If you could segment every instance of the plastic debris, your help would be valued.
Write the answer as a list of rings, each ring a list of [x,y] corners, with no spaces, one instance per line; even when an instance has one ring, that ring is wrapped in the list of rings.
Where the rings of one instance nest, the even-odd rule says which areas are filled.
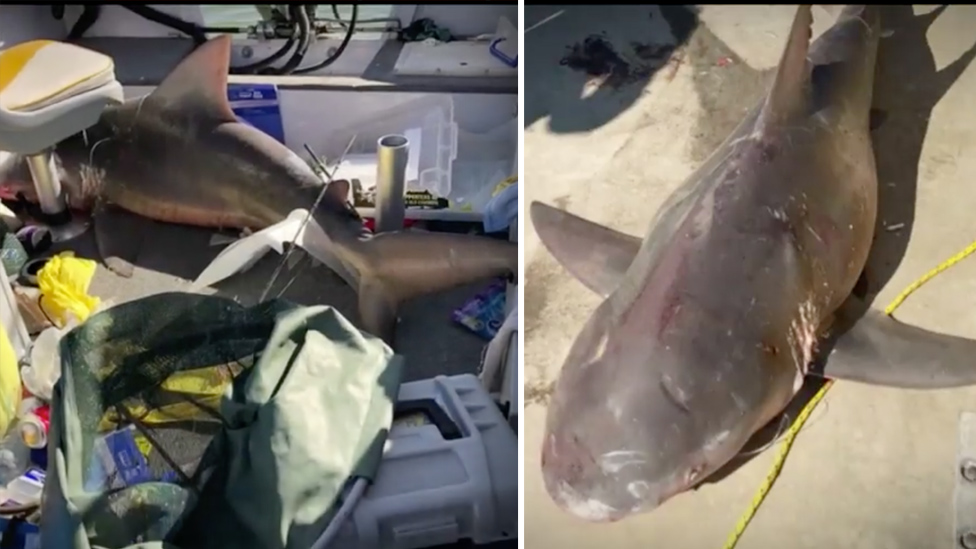
[[[483,225],[485,232],[490,233],[508,229],[513,220],[518,216],[518,191],[517,176],[513,176],[506,179],[495,188],[492,197],[486,205],[483,214]]]
[[[47,401],[51,399],[54,386],[60,377],[61,365],[59,348],[61,339],[67,331],[56,327],[49,327],[38,335],[30,352],[31,359],[29,364],[21,368],[20,373],[24,388],[33,395]]]
[[[504,279],[497,279],[486,288],[453,312],[452,320],[487,340],[494,338],[505,319],[506,283]]]
[[[0,433],[6,432],[10,426],[20,405],[22,393],[19,374],[17,368],[18,360],[12,344],[2,324],[0,324]]]
[[[84,322],[100,305],[99,299],[87,293],[97,267],[94,261],[75,257],[72,252],[63,252],[48,259],[37,275],[37,284],[41,292],[41,304],[44,310],[60,328],[75,322]]]
[[[311,256],[339,274],[348,283],[353,286],[353,278],[343,265],[335,258],[325,253],[331,246],[331,242],[323,230],[313,218],[308,218],[308,210],[296,209],[280,222],[232,243],[221,252],[196,279],[192,285],[196,289],[213,285],[238,273],[249,269],[271,250],[284,254],[286,243],[292,242],[306,251]]]

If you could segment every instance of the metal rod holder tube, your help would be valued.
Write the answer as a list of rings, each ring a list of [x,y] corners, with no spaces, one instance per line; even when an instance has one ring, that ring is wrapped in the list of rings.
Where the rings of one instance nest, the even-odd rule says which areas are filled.
[[[63,213],[67,207],[62,192],[62,187],[53,163],[53,157],[50,149],[36,154],[27,156],[26,160],[31,174],[40,207],[44,213],[52,216]]]
[[[404,223],[405,211],[406,170],[408,161],[409,141],[404,135],[387,135],[378,139],[375,220],[375,233],[401,230]]]

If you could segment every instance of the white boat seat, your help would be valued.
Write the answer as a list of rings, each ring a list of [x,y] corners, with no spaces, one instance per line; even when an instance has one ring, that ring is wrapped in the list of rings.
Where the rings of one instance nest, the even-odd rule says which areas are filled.
[[[123,100],[122,85],[116,80],[113,60],[109,56],[68,43],[46,40],[36,40],[18,44],[0,52],[0,149],[20,154],[31,155],[50,149],[60,141],[95,124],[106,106]]]

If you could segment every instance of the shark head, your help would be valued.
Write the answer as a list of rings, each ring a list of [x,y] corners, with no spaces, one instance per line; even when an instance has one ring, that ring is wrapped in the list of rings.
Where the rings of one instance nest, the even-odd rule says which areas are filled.
[[[614,314],[608,300],[597,308],[573,344],[558,379],[548,411],[542,454],[542,469],[547,492],[560,507],[581,518],[596,522],[616,521],[630,515],[650,511],[676,495],[690,489],[734,457],[752,432],[752,423],[736,399],[722,393],[723,385],[678,367],[688,359],[680,359],[651,336],[644,319],[628,319]]]

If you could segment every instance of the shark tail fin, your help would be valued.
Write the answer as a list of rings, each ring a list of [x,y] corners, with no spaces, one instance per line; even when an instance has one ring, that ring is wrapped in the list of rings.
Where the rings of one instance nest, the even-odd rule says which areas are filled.
[[[359,276],[358,298],[361,324],[365,330],[379,337],[392,346],[400,303],[413,298],[431,294],[492,277],[518,275],[518,247],[515,243],[482,236],[410,230],[379,234],[368,240],[359,242],[346,252],[348,261],[355,266]]]

